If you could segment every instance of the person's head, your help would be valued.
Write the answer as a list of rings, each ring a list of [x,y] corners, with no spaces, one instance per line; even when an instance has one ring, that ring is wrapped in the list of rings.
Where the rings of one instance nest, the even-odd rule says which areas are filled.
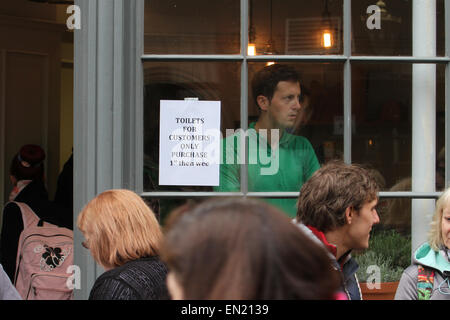
[[[168,265],[170,271],[167,279],[169,291],[174,299],[331,299],[338,288],[339,281],[323,248],[312,241],[279,210],[265,203],[256,200],[240,199],[209,200],[178,216],[167,232],[161,257]]]
[[[11,162],[10,169],[10,174],[13,184],[18,181],[23,180],[44,180],[44,161],[46,156],[44,150],[38,145],[29,144],[21,147],[19,151],[13,158]]]
[[[367,249],[371,229],[373,225],[380,221],[376,210],[378,186],[375,180],[365,168],[354,164],[348,165],[339,161],[334,161],[325,165],[317,171],[313,175],[301,188],[298,203],[297,220],[306,225],[311,226],[325,233],[341,229],[345,237],[346,245],[353,249]]]
[[[291,66],[279,64],[274,64],[265,67],[257,72],[253,78],[252,83],[252,91],[255,102],[261,113],[261,116],[266,116],[274,128],[286,128],[294,126],[297,115],[301,107],[299,101],[301,92],[300,87],[300,80],[297,71]]]
[[[443,245],[450,249],[450,188],[448,188],[440,197],[437,202],[435,212],[432,221],[430,231],[428,237],[428,241],[432,249],[438,251]]]
[[[86,240],[84,244],[90,251],[94,259],[107,270],[120,266],[130,261],[143,257],[158,255],[162,239],[162,233],[159,224],[150,208],[146,204],[138,194],[128,190],[117,189],[106,191],[98,195],[85,206],[78,217],[77,226],[83,234]]]

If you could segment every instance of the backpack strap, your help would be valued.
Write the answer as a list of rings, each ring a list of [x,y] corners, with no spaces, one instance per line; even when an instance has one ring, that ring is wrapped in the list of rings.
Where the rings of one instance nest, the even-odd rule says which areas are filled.
[[[11,202],[16,204],[19,208],[21,210],[23,223],[25,229],[33,225],[37,225],[39,223],[40,219],[28,205],[22,202]]]
[[[424,268],[422,265],[418,265],[418,273],[417,286],[418,300],[429,300],[431,297],[433,289],[434,277],[435,273],[434,270],[428,268]]]

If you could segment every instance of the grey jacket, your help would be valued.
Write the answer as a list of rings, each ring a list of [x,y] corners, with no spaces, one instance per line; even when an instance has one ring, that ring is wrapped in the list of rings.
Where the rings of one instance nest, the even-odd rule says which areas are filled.
[[[4,270],[1,264],[0,265],[0,300],[22,300],[21,296],[19,294],[11,282],[8,276]]]
[[[450,277],[450,263],[446,254],[442,251],[436,252],[426,243],[418,248],[413,256],[413,263],[403,273],[395,296],[395,300],[418,300],[417,280],[418,278],[418,265],[433,269],[435,272],[433,286],[430,300],[450,300],[449,275]]]

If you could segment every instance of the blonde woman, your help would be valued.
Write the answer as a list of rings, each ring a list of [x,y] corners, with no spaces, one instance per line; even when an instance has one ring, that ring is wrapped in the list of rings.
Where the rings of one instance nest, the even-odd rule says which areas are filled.
[[[436,208],[427,242],[420,246],[416,251],[413,257],[413,264],[405,270],[401,278],[395,297],[396,300],[450,300],[450,291],[449,287],[450,277],[450,260],[449,256],[450,240],[450,189],[447,189],[437,201]]]
[[[161,262],[158,256],[162,239],[162,233],[158,222],[153,212],[136,193],[126,190],[109,190],[100,194],[88,203],[79,215],[77,224],[85,238],[83,246],[89,249],[95,261],[101,265],[106,271],[95,282],[89,296],[89,300],[153,300],[168,299],[168,292],[165,284],[167,271],[165,264]]]

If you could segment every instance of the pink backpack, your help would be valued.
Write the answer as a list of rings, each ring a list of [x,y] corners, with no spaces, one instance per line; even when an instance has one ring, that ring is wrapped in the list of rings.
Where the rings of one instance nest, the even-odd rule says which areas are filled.
[[[18,205],[22,213],[24,228],[19,238],[14,285],[24,300],[64,300],[73,299],[73,287],[70,286],[70,278],[72,274],[67,272],[68,267],[73,265],[73,231],[43,221],[33,212],[29,206],[24,203],[13,202]]]

